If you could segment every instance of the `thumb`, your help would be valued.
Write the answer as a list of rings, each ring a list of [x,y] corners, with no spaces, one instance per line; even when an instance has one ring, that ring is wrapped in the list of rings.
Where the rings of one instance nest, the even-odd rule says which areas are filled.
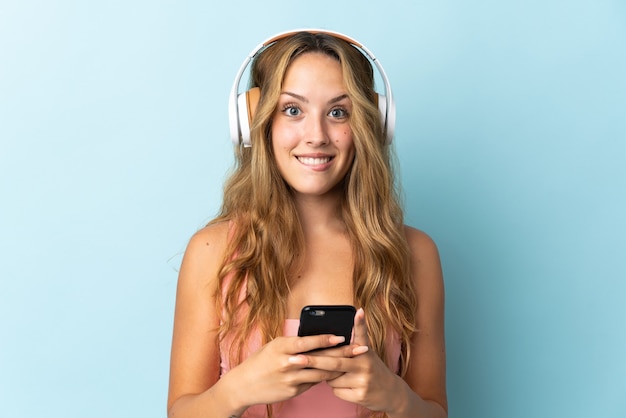
[[[354,318],[354,322],[353,335],[352,343],[362,346],[369,346],[368,330],[365,319],[365,314],[363,309],[359,308],[356,313]]]

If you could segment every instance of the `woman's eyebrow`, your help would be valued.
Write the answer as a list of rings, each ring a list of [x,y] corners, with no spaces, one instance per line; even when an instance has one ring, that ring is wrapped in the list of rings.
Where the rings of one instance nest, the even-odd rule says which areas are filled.
[[[308,99],[305,98],[305,97],[292,92],[286,91],[282,91],[281,94],[283,94],[291,96],[303,102],[308,103]]]
[[[341,95],[336,97],[332,99],[327,103],[332,104],[333,104],[338,102],[349,97],[348,94],[343,94]]]

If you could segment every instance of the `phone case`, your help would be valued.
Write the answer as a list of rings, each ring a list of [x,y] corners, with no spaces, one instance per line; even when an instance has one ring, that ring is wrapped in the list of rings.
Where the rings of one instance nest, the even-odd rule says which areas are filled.
[[[300,319],[300,324],[298,332],[298,336],[304,336],[324,334],[331,334],[345,337],[345,341],[337,346],[347,345],[351,342],[352,331],[356,310],[354,306],[346,305],[310,305],[304,307],[301,312]]]

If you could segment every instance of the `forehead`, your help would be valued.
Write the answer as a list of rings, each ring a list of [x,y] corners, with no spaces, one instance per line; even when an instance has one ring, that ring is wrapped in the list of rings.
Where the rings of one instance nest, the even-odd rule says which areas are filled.
[[[283,87],[302,84],[314,87],[321,87],[325,85],[332,85],[343,86],[343,74],[340,62],[334,57],[318,52],[309,52],[296,57],[287,68],[283,81]]]

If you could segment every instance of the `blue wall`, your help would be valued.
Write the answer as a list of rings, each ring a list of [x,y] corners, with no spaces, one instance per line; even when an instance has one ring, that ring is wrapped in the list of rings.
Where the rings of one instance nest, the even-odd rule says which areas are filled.
[[[626,5],[616,0],[530,1],[389,1],[363,10],[363,2],[226,2],[218,7],[202,1],[126,1],[96,2],[0,0],[0,403],[3,417],[164,417],[176,272],[188,237],[217,212],[223,178],[232,161],[227,122],[227,97],[232,79],[246,53],[273,33],[302,26],[340,30],[363,42],[379,57],[392,81],[398,107],[396,146],[401,164],[408,222],[429,232],[439,244],[446,277],[450,412],[454,418],[626,417],[626,334],[623,323],[626,318],[626,191]]]

